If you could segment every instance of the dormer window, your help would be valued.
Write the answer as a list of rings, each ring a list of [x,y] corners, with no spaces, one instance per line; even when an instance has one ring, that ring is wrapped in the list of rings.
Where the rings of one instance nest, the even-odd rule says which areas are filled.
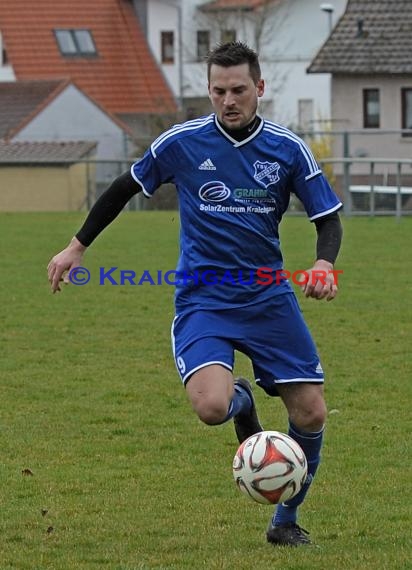
[[[4,44],[2,34],[0,30],[0,66],[5,65],[3,66],[8,65],[8,56],[6,48]]]
[[[93,56],[97,55],[97,51],[95,45],[92,34],[88,29],[56,29],[54,31],[57,43],[61,54],[65,56]]]

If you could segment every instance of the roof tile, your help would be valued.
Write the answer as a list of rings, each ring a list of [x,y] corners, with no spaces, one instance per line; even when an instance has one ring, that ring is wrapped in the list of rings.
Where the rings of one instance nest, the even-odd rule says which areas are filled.
[[[96,146],[96,142],[89,142],[85,141],[81,142],[22,142],[8,143],[0,141],[0,163],[5,164],[5,163],[34,162],[53,163],[77,161],[89,157],[94,151]]]
[[[112,113],[157,113],[172,112],[176,110],[176,102],[170,89],[151,53],[131,3],[126,0],[94,0],[90,2],[82,0],[72,0],[61,2],[53,0],[15,0],[0,4],[0,27],[8,56],[18,80],[37,79],[70,78],[89,96]],[[98,55],[91,57],[69,57],[61,55],[53,31],[53,29],[88,29],[92,32]]]
[[[347,8],[331,35],[315,57],[307,71],[314,73],[323,73],[376,74],[380,73],[403,74],[412,74],[412,0],[348,0]]]
[[[38,112],[50,98],[55,96],[67,83],[65,80],[53,80],[49,81],[34,81],[0,82],[0,139],[10,138],[22,125],[29,118]]]

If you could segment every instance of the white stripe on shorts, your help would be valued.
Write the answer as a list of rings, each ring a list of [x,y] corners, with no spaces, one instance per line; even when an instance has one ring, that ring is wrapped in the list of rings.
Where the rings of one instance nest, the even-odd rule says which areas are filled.
[[[215,364],[221,365],[231,371],[234,369],[231,366],[224,362],[218,361],[209,361],[211,362],[206,362],[196,367],[187,373],[185,375],[182,379],[183,383],[185,383],[187,379],[197,371],[207,366]]]

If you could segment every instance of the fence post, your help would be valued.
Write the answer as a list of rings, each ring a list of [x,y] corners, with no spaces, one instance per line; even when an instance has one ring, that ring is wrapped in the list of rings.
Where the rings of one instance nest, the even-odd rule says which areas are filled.
[[[90,175],[90,164],[87,160],[86,165],[86,176],[87,180],[86,193],[86,203],[87,211],[91,211],[90,210],[93,204],[92,203],[92,196],[91,185],[92,183]]]
[[[372,160],[370,163],[370,178],[371,182],[370,187],[370,213],[369,211],[370,216],[374,216],[375,214],[375,198],[374,185],[375,187],[374,178],[374,172],[375,164]]]
[[[343,186],[344,206],[343,210],[345,215],[350,216],[352,212],[352,198],[350,190],[350,165],[349,161],[345,161],[343,165]],[[347,160],[350,156],[350,149],[349,134],[346,130],[343,133],[343,157]]]
[[[397,186],[396,203],[396,216],[398,220],[399,220],[402,214],[402,205],[401,184],[401,164],[399,161],[397,164],[397,171],[396,182]]]

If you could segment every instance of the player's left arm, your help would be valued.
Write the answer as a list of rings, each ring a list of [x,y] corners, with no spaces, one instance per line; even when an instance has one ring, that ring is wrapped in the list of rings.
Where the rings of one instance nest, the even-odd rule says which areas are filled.
[[[301,280],[301,288],[305,296],[317,299],[325,299],[329,301],[336,297],[338,289],[338,276],[340,272],[334,271],[334,265],[340,248],[342,236],[342,228],[338,212],[342,206],[340,199],[335,193],[327,180],[308,146],[301,140],[296,149],[295,164],[292,174],[292,190],[302,202],[310,220],[315,224],[317,232],[316,259],[314,265],[303,274]]]
[[[302,283],[301,288],[306,297],[311,297],[319,300],[324,299],[328,301],[332,300],[336,297],[338,290],[338,277],[340,272],[334,271],[334,265],[340,249],[343,232],[341,222],[338,213],[337,212],[318,218],[314,220],[317,232],[316,257],[316,261],[312,267],[306,271],[307,276],[302,276],[307,281]]]

